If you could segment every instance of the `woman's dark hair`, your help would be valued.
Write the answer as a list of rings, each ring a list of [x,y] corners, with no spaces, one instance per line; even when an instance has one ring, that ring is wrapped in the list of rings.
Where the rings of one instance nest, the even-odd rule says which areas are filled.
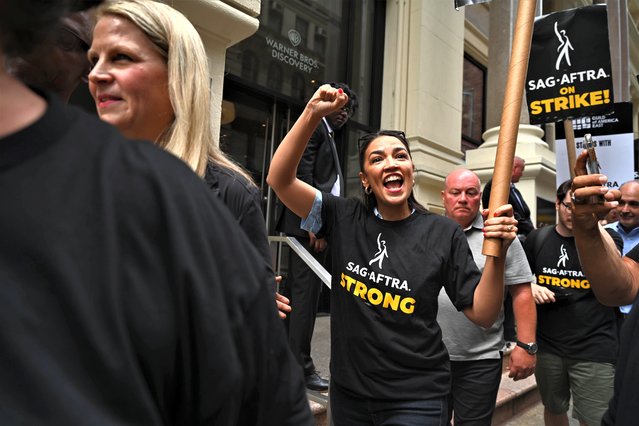
[[[102,0],[1,0],[0,5],[0,31],[2,43],[0,48],[6,56],[22,56],[29,53],[54,30],[60,25],[60,18],[70,12],[83,10],[98,5]]]
[[[403,131],[391,130],[379,130],[378,132],[366,134],[362,136],[358,139],[359,163],[361,172],[364,172],[365,154],[367,148],[373,140],[377,139],[380,136],[392,136],[399,140],[406,148],[408,153],[412,160],[409,143]],[[410,208],[422,213],[431,214],[428,210],[416,200],[412,190],[407,200]],[[373,193],[367,194],[362,187],[364,203],[367,209],[372,211],[377,204],[377,201]]]
[[[567,193],[570,191],[572,183],[572,179],[569,179],[560,184],[556,192],[557,199],[560,203],[561,202],[563,201]]]

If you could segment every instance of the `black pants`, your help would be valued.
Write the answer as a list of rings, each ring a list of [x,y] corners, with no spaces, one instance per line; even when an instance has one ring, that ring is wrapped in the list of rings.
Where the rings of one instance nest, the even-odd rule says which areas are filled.
[[[448,406],[450,420],[453,410],[455,426],[464,425],[470,425],[477,426],[481,425],[490,426],[495,407],[502,371],[502,359],[489,359],[473,361],[451,361],[452,382],[450,399]]]
[[[343,389],[332,381],[330,387],[330,402],[333,424],[337,426],[440,426],[446,425],[446,416],[448,409],[446,396],[411,400],[378,400],[357,396]]]
[[[288,324],[289,336],[289,345],[298,362],[303,369],[306,376],[316,371],[311,355],[311,345],[318,305],[320,291],[323,284],[318,276],[291,250],[289,264],[288,284],[292,310],[289,316]],[[300,243],[313,255],[318,262],[324,265],[326,252],[318,253],[309,248],[310,240],[306,238],[296,237]]]

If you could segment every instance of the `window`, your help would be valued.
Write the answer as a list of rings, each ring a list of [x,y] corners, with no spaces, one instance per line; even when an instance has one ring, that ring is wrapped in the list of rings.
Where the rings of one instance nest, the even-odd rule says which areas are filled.
[[[277,34],[281,33],[282,29],[283,19],[283,8],[281,4],[276,1],[272,1],[269,5],[268,1],[264,3],[262,7],[266,8],[267,16],[266,21],[266,25]]]
[[[322,27],[317,27],[316,30],[314,40],[314,50],[323,57],[325,55],[327,39],[327,35],[326,30]]]
[[[306,82],[304,76],[300,73],[297,72],[292,75],[291,80],[291,93],[292,97],[303,102],[308,101],[307,97],[305,87],[306,89]]]
[[[285,133],[279,131],[293,122],[320,83],[334,81],[347,83],[357,94],[359,105],[346,128],[336,134],[339,156],[342,162],[347,195],[360,193],[357,135],[379,129],[381,116],[382,64],[387,0],[262,0],[262,12],[259,17],[260,25],[255,34],[227,49],[224,100],[235,102],[236,119],[230,124],[237,133],[228,132],[224,146],[236,160],[251,170],[267,170],[270,150],[256,148],[254,154],[247,149],[240,150],[235,146],[250,147],[258,140],[265,141],[275,133],[275,141],[279,142]],[[241,116],[250,112],[231,99],[229,87],[256,96],[264,96],[268,105],[281,104],[287,107],[266,111],[265,116],[272,120],[251,117],[252,122],[265,123],[265,128],[249,128],[262,139],[242,138],[243,126]],[[273,134],[270,126],[276,126]]]
[[[241,76],[246,79],[251,80],[257,79],[258,67],[258,61],[257,56],[255,53],[248,51],[242,53],[242,63]]]
[[[278,63],[272,62],[269,65],[267,73],[267,85],[275,90],[281,90],[282,86],[282,71],[281,67]]]
[[[464,60],[463,83],[462,118],[462,135],[461,148],[464,153],[469,149],[476,149],[482,142],[482,133],[484,132],[485,98],[486,69],[471,58],[465,55]]]
[[[305,47],[309,47],[308,46],[306,42],[308,35],[309,26],[309,22],[297,15],[295,23],[295,27],[296,31],[300,34],[301,38],[302,45]]]

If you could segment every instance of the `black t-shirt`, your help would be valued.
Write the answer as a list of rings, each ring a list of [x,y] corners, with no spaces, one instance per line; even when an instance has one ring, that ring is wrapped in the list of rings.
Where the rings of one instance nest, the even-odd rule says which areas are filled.
[[[0,424],[274,424],[312,424],[301,375],[287,345],[285,334],[266,283],[272,278],[228,211],[181,161],[145,142],[126,141],[114,128],[78,110],[61,105],[56,99],[44,96],[49,104],[44,116],[30,126],[0,140],[0,341]]]
[[[272,263],[271,252],[266,233],[266,228],[261,206],[261,196],[258,187],[248,181],[244,177],[232,170],[210,163],[207,167],[205,175],[205,181],[212,191],[227,207],[263,259],[268,268],[272,271]],[[273,279],[272,289],[275,290],[275,283]]]
[[[556,303],[537,304],[537,339],[540,351],[548,352],[566,358],[599,362],[615,363],[617,355],[617,328],[615,308],[604,306],[597,301],[588,281],[582,271],[573,237],[561,237],[554,227],[549,231],[542,229],[535,230],[529,235],[524,244],[524,248],[532,271],[535,275],[538,285],[548,288],[555,293]],[[540,236],[546,239],[538,242]]]
[[[602,425],[633,425],[637,423],[637,396],[639,392],[639,297],[634,302],[631,312],[625,319],[621,330],[619,356],[616,367],[614,395],[610,402],[609,409],[602,420]],[[639,244],[626,254],[625,256],[639,263]]]
[[[443,285],[453,303],[460,310],[472,304],[474,291],[481,275],[474,262],[466,239],[460,227],[450,219],[438,215],[416,212],[402,221],[386,221],[376,217],[359,201],[335,197],[324,192],[322,210],[323,232],[332,246],[331,337],[331,380],[346,390],[365,398],[376,399],[418,399],[442,396],[448,394],[450,378],[448,357],[436,319],[439,292]]]

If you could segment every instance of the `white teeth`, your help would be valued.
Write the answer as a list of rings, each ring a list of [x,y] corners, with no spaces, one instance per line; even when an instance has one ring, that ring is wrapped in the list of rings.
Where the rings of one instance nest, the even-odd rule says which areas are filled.
[[[392,175],[388,177],[384,180],[384,183],[386,183],[388,182],[402,180],[402,178],[396,175]]]

